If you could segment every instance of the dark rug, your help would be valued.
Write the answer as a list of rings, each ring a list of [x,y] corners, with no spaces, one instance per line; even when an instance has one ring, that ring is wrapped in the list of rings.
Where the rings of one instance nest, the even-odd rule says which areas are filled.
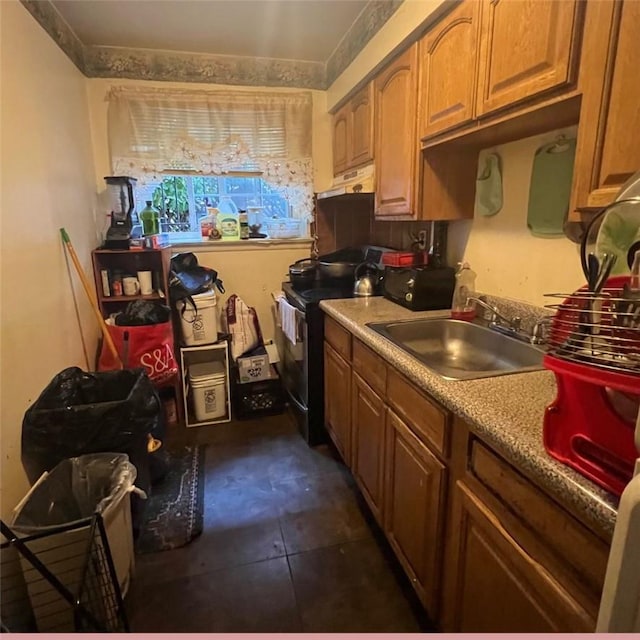
[[[155,552],[173,549],[186,545],[203,532],[204,495],[204,446],[192,445],[165,452],[163,457],[168,469],[163,479],[153,484],[141,519],[139,535],[135,543],[135,551],[139,554]]]

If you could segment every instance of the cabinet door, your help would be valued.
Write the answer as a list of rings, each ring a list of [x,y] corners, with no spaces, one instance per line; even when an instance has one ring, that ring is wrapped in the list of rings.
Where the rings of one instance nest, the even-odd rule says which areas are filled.
[[[325,424],[328,432],[345,463],[350,467],[350,459],[351,419],[350,413],[351,391],[351,372],[349,364],[342,359],[333,348],[325,342],[324,347],[325,366],[324,371],[325,406]]]
[[[438,602],[437,597],[440,580],[441,534],[443,514],[445,469],[433,454],[417,438],[390,408],[387,412],[387,440],[385,468],[386,495],[385,514],[385,529],[389,541],[410,578],[417,593],[432,618],[436,619]]]
[[[613,201],[620,188],[640,167],[640,146],[637,133],[640,129],[640,86],[638,79],[640,56],[638,41],[640,30],[640,3],[633,0],[611,2],[599,2],[588,5],[585,29],[585,48],[581,70],[581,81],[583,93],[580,121],[591,125],[579,128],[574,175],[574,206],[602,207]]]
[[[453,569],[453,590],[445,595],[447,604],[454,609],[447,617],[454,627],[446,631],[471,633],[536,632],[582,632],[593,631],[594,621],[559,583],[547,569],[530,557],[511,534],[507,532],[496,515],[462,483],[458,483],[455,490],[456,512],[454,523],[458,544],[455,554],[459,565]]]
[[[420,136],[424,138],[473,120],[475,110],[475,100],[477,69],[477,54],[480,5],[476,0],[466,0],[431,30],[420,42],[419,62],[420,66],[419,99],[421,107]]]
[[[411,217],[415,216],[415,171],[418,152],[418,142],[416,134],[417,88],[417,43],[396,59],[377,76],[374,81],[375,101],[374,111],[375,115],[374,157],[376,158],[376,168],[375,213],[376,217],[394,216]]]
[[[347,104],[340,109],[333,117],[333,167],[334,175],[344,172],[348,166],[349,135],[348,131],[349,111],[349,105]]]
[[[383,495],[383,466],[385,419],[385,409],[383,401],[357,373],[353,372],[352,377],[352,470],[356,480],[365,498],[376,518],[380,523],[382,519]]]
[[[579,40],[581,22],[578,18],[581,3],[577,0],[483,0],[479,84],[477,108],[478,115],[486,114],[536,96],[540,93],[559,88],[573,81],[576,69],[575,61]]]
[[[349,103],[350,146],[348,168],[356,167],[365,164],[373,159],[373,84],[369,82],[369,85],[354,96]]]

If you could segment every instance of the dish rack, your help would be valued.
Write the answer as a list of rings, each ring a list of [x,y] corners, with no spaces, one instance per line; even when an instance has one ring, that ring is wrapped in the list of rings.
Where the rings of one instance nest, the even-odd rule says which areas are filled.
[[[640,401],[640,299],[623,298],[623,286],[630,281],[628,275],[609,278],[598,295],[585,286],[571,294],[546,294],[563,301],[545,306],[557,310],[551,321],[547,353],[544,358],[544,366],[555,373],[557,384],[557,397],[545,411],[543,431],[544,445],[549,454],[578,471],[612,493],[620,495],[632,476],[634,464],[638,454],[634,441],[634,427]]]

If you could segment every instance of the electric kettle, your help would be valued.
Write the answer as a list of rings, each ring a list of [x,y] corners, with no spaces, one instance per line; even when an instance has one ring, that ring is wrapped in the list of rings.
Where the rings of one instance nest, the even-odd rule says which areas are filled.
[[[382,274],[374,263],[367,262],[363,262],[356,267],[354,273],[355,280],[353,292],[354,296],[372,296],[378,293],[377,289],[383,278]]]

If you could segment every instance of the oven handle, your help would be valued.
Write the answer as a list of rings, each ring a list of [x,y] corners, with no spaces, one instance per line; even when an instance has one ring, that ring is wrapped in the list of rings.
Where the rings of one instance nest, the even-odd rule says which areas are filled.
[[[303,405],[289,389],[285,387],[285,391],[290,400],[296,407],[300,412],[304,413],[308,413],[308,408]]]

